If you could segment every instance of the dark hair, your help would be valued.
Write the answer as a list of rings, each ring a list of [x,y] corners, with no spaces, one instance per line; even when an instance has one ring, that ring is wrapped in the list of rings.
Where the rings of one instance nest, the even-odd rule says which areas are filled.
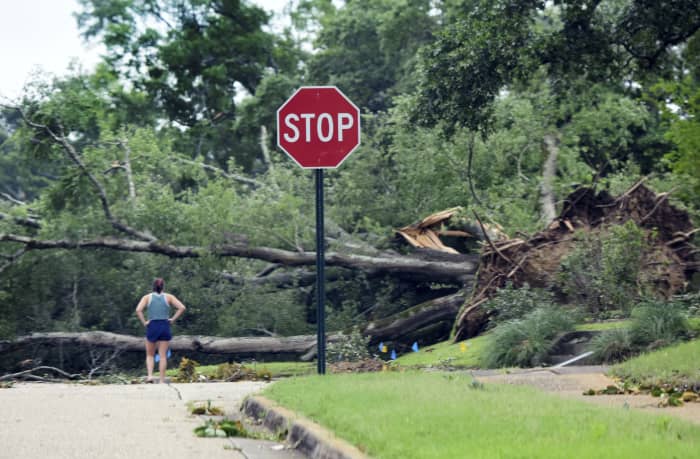
[[[156,278],[153,283],[153,290],[157,292],[157,293],[161,293],[163,291],[164,287],[164,280],[161,278]]]

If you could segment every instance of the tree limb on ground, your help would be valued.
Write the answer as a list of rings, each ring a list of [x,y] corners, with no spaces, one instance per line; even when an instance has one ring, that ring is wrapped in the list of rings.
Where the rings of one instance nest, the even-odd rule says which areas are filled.
[[[0,376],[0,381],[3,381],[19,379],[23,379],[46,380],[33,374],[36,372],[41,371],[45,372],[50,371],[56,373],[66,379],[74,380],[83,378],[80,374],[70,374],[58,368],[50,366],[41,366],[15,373]]]

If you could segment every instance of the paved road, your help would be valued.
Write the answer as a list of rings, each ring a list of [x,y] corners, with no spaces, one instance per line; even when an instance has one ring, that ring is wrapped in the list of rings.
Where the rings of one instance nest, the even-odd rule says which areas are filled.
[[[278,450],[283,446],[273,442],[247,439],[197,438],[192,430],[203,423],[202,419],[190,415],[187,406],[188,402],[211,400],[213,405],[223,408],[228,416],[237,414],[241,401],[249,394],[259,391],[265,383],[254,382],[182,384],[161,385],[155,384],[89,386],[74,384],[52,384],[22,383],[8,389],[0,389],[0,458],[45,459],[101,459],[131,459],[139,457],[177,459],[204,457],[208,459],[251,459],[302,458],[293,450]]]

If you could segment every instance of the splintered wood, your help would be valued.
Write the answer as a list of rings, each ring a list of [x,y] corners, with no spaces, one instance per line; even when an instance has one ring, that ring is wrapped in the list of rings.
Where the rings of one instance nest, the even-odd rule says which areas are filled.
[[[412,246],[418,248],[427,248],[447,253],[457,254],[459,252],[452,248],[445,245],[440,239],[439,234],[444,232],[441,226],[462,208],[456,207],[439,212],[430,215],[419,222],[399,229],[396,232],[400,235]],[[473,235],[463,231],[451,231],[449,236],[470,237]]]

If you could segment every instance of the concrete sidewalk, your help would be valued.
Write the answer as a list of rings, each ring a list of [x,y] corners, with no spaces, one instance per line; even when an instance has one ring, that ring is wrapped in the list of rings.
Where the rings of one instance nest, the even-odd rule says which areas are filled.
[[[266,383],[245,381],[236,383],[101,385],[19,383],[8,389],[0,389],[0,458],[50,459],[115,458],[131,459],[138,457],[181,459],[197,457],[239,459],[301,459],[303,455],[277,442],[236,438],[197,438],[193,432],[194,428],[202,424],[204,419],[189,414],[187,403],[211,400],[212,405],[223,408],[228,416],[237,416],[243,398],[260,390]]]

